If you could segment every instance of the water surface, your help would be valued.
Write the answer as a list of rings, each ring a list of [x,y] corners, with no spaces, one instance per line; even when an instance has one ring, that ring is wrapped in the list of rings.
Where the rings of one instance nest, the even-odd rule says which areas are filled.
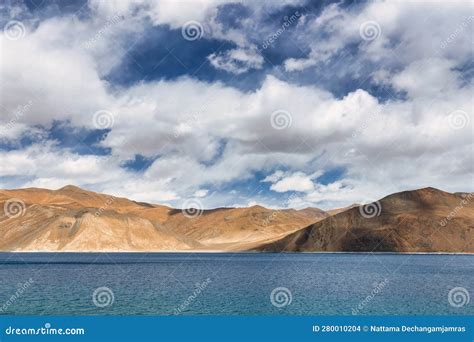
[[[474,315],[474,307],[471,302],[459,307],[451,306],[447,295],[453,287],[462,287],[472,294],[474,281],[474,255],[445,255],[347,254],[225,253],[221,254],[147,253],[140,254],[130,253],[0,253],[0,314],[31,315],[165,315],[181,314],[186,315],[350,315],[354,313],[366,315]],[[271,294],[275,288],[287,288],[289,293],[283,294],[272,303]],[[94,291],[106,288],[111,290],[100,299],[93,300]],[[24,290],[17,297],[19,286]]]

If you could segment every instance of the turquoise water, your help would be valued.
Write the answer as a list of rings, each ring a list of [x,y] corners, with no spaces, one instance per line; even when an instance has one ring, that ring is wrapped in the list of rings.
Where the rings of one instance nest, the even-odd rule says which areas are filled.
[[[421,255],[369,254],[258,254],[254,253],[196,254],[152,253],[148,254],[100,254],[56,253],[48,254],[0,253],[0,314],[33,315],[255,315],[397,315],[474,315],[473,298],[468,304],[465,294],[472,297],[474,280],[474,255]],[[462,306],[450,305],[449,291],[456,287],[465,289]]]

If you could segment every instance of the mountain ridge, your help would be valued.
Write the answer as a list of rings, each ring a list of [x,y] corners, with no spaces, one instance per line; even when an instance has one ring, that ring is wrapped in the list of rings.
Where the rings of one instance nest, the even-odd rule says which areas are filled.
[[[307,252],[437,252],[474,253],[474,195],[470,193],[450,193],[430,187],[415,190],[398,192],[384,197],[378,201],[343,211],[270,243],[259,246],[256,250],[269,252],[284,251]]]
[[[56,190],[35,188],[0,190],[0,204],[4,211],[0,219],[0,251],[206,251],[329,252],[347,251],[402,252],[452,252],[473,253],[474,218],[473,193],[450,193],[432,187],[403,191],[386,196],[376,202],[325,211],[317,208],[291,209],[271,209],[256,205],[250,207],[183,210],[161,205],[135,201],[83,189],[73,185],[69,185]],[[8,205],[16,204],[16,210],[7,215]]]
[[[4,209],[4,214],[0,219],[0,250],[7,251],[172,251],[199,250],[241,250],[293,231],[326,216],[325,212],[318,209],[304,210],[299,212],[293,209],[276,211],[259,206],[244,208],[219,208],[206,210],[198,208],[188,210],[176,209],[161,205],[139,202],[82,189],[75,186],[69,185],[56,190],[36,188],[0,190],[0,204]],[[8,216],[5,212],[7,201],[14,199],[21,212],[17,217],[15,212]]]

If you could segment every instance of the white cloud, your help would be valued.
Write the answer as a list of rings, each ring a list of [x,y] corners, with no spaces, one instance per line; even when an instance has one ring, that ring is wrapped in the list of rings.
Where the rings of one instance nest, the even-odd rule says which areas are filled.
[[[190,20],[202,22],[206,20],[209,16],[213,15],[217,7],[230,1],[222,0],[197,0],[182,2],[183,1],[167,0],[146,1],[142,0],[134,1],[112,0],[103,1],[99,0],[91,0],[90,7],[97,13],[104,16],[113,16],[118,14],[125,16],[140,16],[150,19],[154,25],[161,25],[165,24],[169,25],[173,28],[178,28]]]
[[[208,84],[186,79],[141,85],[128,89],[126,93],[108,95],[109,101],[118,107],[114,127],[102,145],[113,148],[113,164],[104,157],[78,156],[50,147],[3,152],[2,159],[6,162],[1,170],[3,176],[36,177],[37,180],[16,184],[23,186],[55,186],[60,183],[95,184],[102,190],[136,199],[162,203],[187,198],[208,184],[214,186],[251,177],[254,171],[270,170],[283,164],[294,171],[287,173],[277,172],[263,180],[273,182],[271,189],[278,192],[293,191],[304,191],[308,193],[305,202],[314,204],[323,201],[344,205],[366,196],[381,196],[389,192],[424,185],[436,186],[449,190],[465,190],[465,180],[470,174],[472,139],[469,127],[455,131],[448,126],[448,115],[455,109],[469,110],[470,99],[469,88],[454,89],[447,98],[407,101],[389,101],[383,105],[365,91],[359,90],[339,100],[317,88],[296,86],[269,77],[258,91],[246,94],[218,84]],[[343,180],[345,187],[331,191],[312,182],[313,172],[341,165],[351,171]],[[133,173],[123,171],[119,165],[125,159],[129,159],[136,153],[161,156],[137,179]],[[276,108],[287,108],[293,118],[293,125],[286,131],[274,130],[269,119]],[[223,139],[228,141],[221,155],[209,166],[202,163],[215,157],[220,145],[215,143]],[[35,123],[36,108],[32,107],[31,116],[25,116],[22,124]],[[212,196],[205,205],[221,205],[225,198]],[[183,124],[188,128],[176,136],[173,130]],[[63,115],[63,119],[80,120],[72,116]]]
[[[434,97],[435,96],[445,96],[442,94],[459,88],[460,73],[454,70],[456,65],[454,61],[440,58],[431,58],[417,61],[412,63],[399,73],[394,76],[392,82],[394,86],[397,90],[405,90],[413,98],[420,98],[426,96]]]
[[[274,174],[269,175],[261,181],[264,182],[269,182],[274,183],[280,180],[284,177],[285,177],[286,173],[280,170],[278,170],[273,173]]]
[[[311,179],[311,177],[302,172],[296,172],[292,174],[282,178],[275,183],[271,185],[270,189],[279,192],[283,192],[294,191],[305,192],[310,191],[314,189],[314,185]]]
[[[308,68],[317,64],[316,60],[312,58],[300,58],[298,59],[294,58],[290,58],[286,60],[285,60],[284,64],[285,70],[290,72],[295,71],[300,71]]]
[[[472,80],[461,80],[457,68],[469,57],[469,30],[456,30],[466,15],[463,7],[456,4],[448,8],[441,4],[440,13],[428,8],[425,12],[415,5],[376,3],[368,5],[360,16],[352,17],[336,6],[313,23],[308,20],[297,28],[305,30],[307,24],[319,28],[324,27],[334,35],[329,41],[317,41],[308,60],[287,61],[288,68],[299,69],[306,63],[324,62],[348,43],[359,39],[360,20],[377,20],[383,31],[381,38],[365,45],[360,59],[379,61],[384,72],[374,75],[380,84],[390,85],[408,95],[406,99],[389,99],[384,102],[362,89],[337,97],[318,86],[302,86],[269,75],[255,91],[244,92],[217,82],[202,82],[188,77],[136,84],[116,90],[102,78],[121,58],[107,53],[111,43],[126,44],[126,39],[98,39],[92,50],[83,46],[104,24],[104,19],[86,22],[69,17],[46,20],[31,28],[22,40],[10,41],[0,32],[2,109],[0,119],[2,141],[15,142],[15,149],[0,151],[1,186],[17,187],[26,186],[57,187],[71,183],[143,201],[179,205],[183,199],[203,195],[203,203],[210,207],[236,203],[247,204],[249,198],[236,198],[237,194],[215,192],[221,185],[251,179],[256,171],[266,174],[283,168],[262,180],[275,192],[297,191],[302,193],[291,201],[310,205],[339,206],[383,196],[391,192],[424,186],[434,186],[450,191],[469,191],[473,189]],[[114,126],[101,146],[112,148],[112,157],[78,155],[51,142],[44,142],[43,131],[35,125],[50,126],[54,120],[70,121],[71,125],[93,128],[93,114],[103,108],[114,114]],[[214,55],[214,65],[238,74],[247,68],[261,69],[263,61],[244,38],[232,52]],[[130,34],[141,30],[129,2],[99,2],[97,11],[109,15],[123,14],[127,24],[118,24],[104,34],[121,37],[125,31]],[[158,22],[176,26],[193,17],[192,12],[177,13],[170,4],[153,18]],[[157,158],[147,170],[139,174],[123,170],[122,164],[137,154]],[[317,174],[335,167],[344,167],[347,171],[343,178],[330,184],[318,184],[315,180]],[[292,126],[282,130],[273,129],[270,116],[278,109],[291,114]],[[471,119],[460,129],[450,128],[449,115],[456,110],[464,111]],[[39,142],[22,149],[19,137],[33,133]],[[395,58],[387,39],[393,36],[401,39],[400,51]],[[257,189],[244,189],[257,203],[266,203],[266,199],[254,194],[262,184],[258,182]],[[216,2],[195,13],[197,17],[212,15]],[[419,12],[431,15],[419,36]],[[428,30],[432,30],[434,47],[426,46]],[[33,104],[19,116],[18,109],[24,107],[30,100]],[[395,70],[389,67],[395,62],[401,64]],[[451,32],[458,32],[447,44]],[[311,33],[301,39],[311,40]]]
[[[209,191],[208,189],[201,189],[197,191],[196,191],[193,196],[199,198],[201,198],[207,196],[207,195]]]
[[[222,53],[214,53],[208,56],[209,61],[215,68],[224,70],[231,73],[237,74],[241,74],[246,72],[252,69],[261,69],[263,65],[264,61],[263,57],[256,51],[251,49],[231,49],[233,50],[228,50]]]
[[[469,33],[474,21],[466,2],[461,1],[443,2],[439,1],[427,2],[402,2],[378,1],[369,3],[363,7],[351,7],[347,9],[337,4],[328,5],[317,18],[307,18],[303,21],[297,38],[298,44],[309,45],[311,51],[308,57],[300,59],[290,58],[285,63],[286,71],[298,71],[315,66],[322,66],[330,60],[337,59],[337,55],[347,49],[349,55],[357,54],[358,59],[357,64],[367,61],[379,63],[388,66],[393,66],[398,64],[407,65],[415,61],[434,57],[466,62],[471,58],[470,45],[472,44]],[[376,38],[365,41],[362,36],[361,29],[368,23],[375,23],[371,28]],[[343,65],[347,71],[355,70],[361,65]],[[355,52],[347,47],[356,44],[361,44],[359,52]]]

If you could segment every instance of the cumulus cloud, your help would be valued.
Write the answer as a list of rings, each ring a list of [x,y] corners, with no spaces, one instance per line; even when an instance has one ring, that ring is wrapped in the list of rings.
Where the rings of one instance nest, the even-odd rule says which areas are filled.
[[[130,38],[146,29],[141,19],[146,17],[154,25],[168,25],[175,29],[188,20],[214,20],[214,37],[239,43],[236,48],[210,55],[208,61],[216,68],[228,71],[237,77],[250,71],[264,69],[263,57],[252,46],[252,35],[244,30],[224,30],[215,23],[215,14],[222,1],[206,1],[179,12],[178,2],[155,2],[92,1],[90,5],[93,11],[92,18],[79,20],[73,16],[46,19],[30,27],[24,39],[13,41],[0,32],[1,58],[1,89],[0,143],[10,146],[0,150],[0,187],[36,186],[54,188],[71,183],[142,201],[179,205],[186,198],[199,196],[207,207],[256,202],[279,206],[319,206],[328,208],[381,197],[391,192],[425,186],[434,186],[450,191],[470,191],[473,177],[472,100],[472,77],[465,76],[461,70],[470,56],[469,24],[464,5],[456,3],[450,8],[440,3],[438,11],[422,3],[412,4],[369,3],[353,13],[337,5],[330,5],[318,17],[302,19],[294,29],[310,47],[309,57],[287,59],[281,66],[292,72],[330,63],[336,54],[356,42],[361,45],[355,57],[360,66],[370,61],[373,72],[365,78],[400,92],[403,96],[381,99],[367,89],[357,89],[337,96],[318,83],[307,85],[275,75],[272,68],[255,91],[243,91],[219,81],[202,81],[191,76],[142,82],[117,86],[109,83],[106,75],[124,56],[107,53],[114,47],[126,47]],[[68,122],[71,126],[97,130],[93,114],[104,110],[111,115],[112,123],[99,146],[111,150],[111,155],[78,154],[47,135],[55,121]],[[379,37],[371,42],[361,39],[359,25],[369,20],[376,21],[382,29]],[[151,166],[137,172],[122,166],[138,155],[151,160]],[[341,166],[348,171],[338,179],[323,184],[317,180],[324,172]],[[278,111],[286,112],[292,124],[279,129],[272,125],[272,114]],[[229,191],[232,185],[254,180],[254,185]],[[420,27],[419,13],[431,14],[426,26]],[[22,145],[24,135],[35,136],[34,143]],[[282,203],[269,202],[273,196],[286,195]],[[274,5],[259,8],[261,15]],[[93,38],[93,48],[83,45]],[[341,67],[350,72],[352,65]]]
[[[134,1],[112,0],[108,1],[92,0],[89,5],[97,14],[105,16],[113,16],[118,14],[129,17],[132,16],[139,16],[151,20],[154,25],[169,25],[173,28],[178,28],[190,21],[194,21],[203,22],[213,15],[219,5],[229,2],[225,0],[197,0],[182,2],[171,0],[159,0],[150,2],[142,0]]]
[[[437,58],[449,60],[453,59],[459,62],[467,62],[470,58],[470,41],[468,32],[472,27],[474,21],[473,16],[468,14],[466,3],[462,1],[444,2],[411,2],[395,3],[387,1],[369,2],[362,8],[355,6],[344,7],[339,4],[332,4],[326,7],[319,16],[308,18],[302,21],[304,29],[299,32],[298,43],[304,45],[309,42],[310,56],[306,58],[288,58],[284,64],[287,71],[299,71],[315,66],[323,66],[345,52],[349,55],[357,54],[357,63],[353,66],[347,65],[343,66],[349,73],[354,72],[361,62],[377,63],[372,71],[376,72],[382,66],[392,67],[398,65],[406,65],[418,60]],[[357,51],[351,50],[355,45],[359,47]]]
[[[302,172],[296,172],[283,177],[273,184],[271,186],[271,190],[278,192],[285,192],[292,191],[305,192],[310,191],[314,189],[314,185],[311,179],[312,177],[307,175]]]

